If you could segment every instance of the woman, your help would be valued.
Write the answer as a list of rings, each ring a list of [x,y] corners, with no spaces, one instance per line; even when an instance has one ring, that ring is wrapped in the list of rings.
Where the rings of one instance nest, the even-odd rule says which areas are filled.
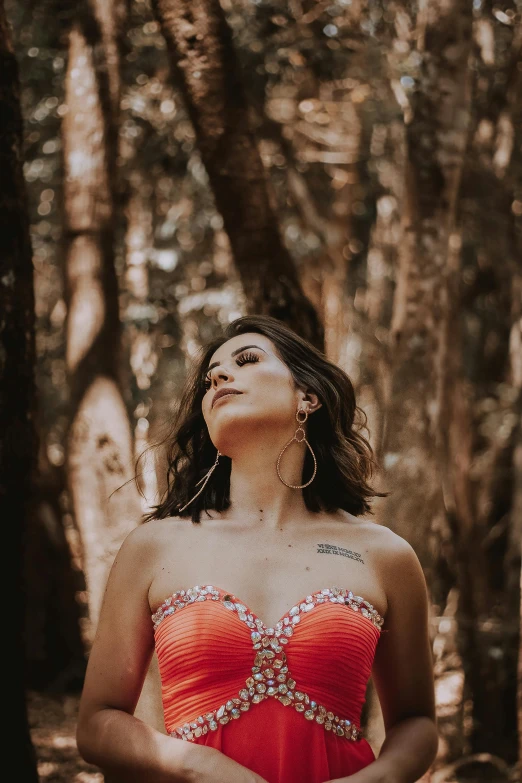
[[[77,737],[80,755],[112,775],[111,780],[210,783],[378,783],[414,783],[429,769],[437,753],[437,738],[426,582],[418,560],[410,545],[387,527],[369,519],[371,498],[381,494],[368,485],[373,466],[372,449],[360,432],[365,420],[347,375],[280,322],[269,317],[251,316],[237,319],[203,353],[184,393],[169,454],[169,486],[164,500],[124,541],[111,569],[95,640],[89,658],[79,714]],[[155,648],[160,668],[166,735],[132,716]],[[387,734],[377,759],[362,732],[360,719],[369,675],[374,676]]]

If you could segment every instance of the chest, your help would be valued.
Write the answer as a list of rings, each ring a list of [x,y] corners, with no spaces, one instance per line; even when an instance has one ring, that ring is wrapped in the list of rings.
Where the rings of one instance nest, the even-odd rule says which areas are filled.
[[[175,536],[177,546],[165,545],[161,547],[160,561],[149,592],[150,609],[155,609],[174,591],[201,585],[210,585],[231,593],[269,626],[273,625],[293,606],[308,595],[322,589],[336,587],[348,589],[370,602],[383,614],[386,604],[386,600],[377,567],[369,547],[360,539],[349,546],[346,538],[336,530],[327,529],[304,531],[298,536],[286,531],[274,531],[264,534],[233,530],[209,528],[186,529],[181,537]]]

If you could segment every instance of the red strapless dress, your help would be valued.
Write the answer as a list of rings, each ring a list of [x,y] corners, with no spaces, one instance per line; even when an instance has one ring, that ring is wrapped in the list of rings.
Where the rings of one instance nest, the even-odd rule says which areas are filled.
[[[376,757],[360,729],[360,716],[383,619],[370,603],[348,590],[335,587],[323,589],[304,597],[287,611],[274,627],[268,627],[236,596],[214,586],[197,586],[174,593],[153,614],[155,643],[161,679],[165,728],[172,736],[214,747],[272,783],[319,783],[352,774],[371,763]]]

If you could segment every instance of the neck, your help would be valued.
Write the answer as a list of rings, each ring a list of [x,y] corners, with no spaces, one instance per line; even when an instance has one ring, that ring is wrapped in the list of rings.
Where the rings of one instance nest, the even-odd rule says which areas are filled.
[[[230,484],[231,511],[235,517],[266,530],[282,530],[289,527],[295,519],[308,513],[303,499],[302,490],[289,488],[278,477],[276,465],[281,448],[274,449],[273,443],[258,441],[254,449],[244,447],[232,456],[232,466]],[[306,445],[293,442],[284,453],[281,464],[281,472],[288,484],[301,484],[302,467]]]

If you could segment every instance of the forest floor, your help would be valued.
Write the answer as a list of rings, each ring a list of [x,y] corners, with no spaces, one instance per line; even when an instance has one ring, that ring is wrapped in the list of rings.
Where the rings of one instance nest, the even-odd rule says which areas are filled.
[[[30,730],[37,757],[39,777],[42,783],[102,783],[104,778],[99,769],[84,762],[78,752],[75,737],[76,724],[79,700],[79,695],[69,694],[52,695],[30,692],[27,699]]]
[[[36,752],[40,783],[103,783],[104,777],[97,767],[85,763],[78,753],[75,736],[79,699],[79,694],[56,694],[29,692],[27,698],[29,722],[33,744]],[[501,774],[489,765],[481,764],[473,770],[469,769],[468,775],[457,775],[448,769],[446,775],[441,769],[444,765],[435,764],[434,774],[421,779],[435,783],[517,783],[518,775]],[[484,757],[489,754],[480,754]]]

